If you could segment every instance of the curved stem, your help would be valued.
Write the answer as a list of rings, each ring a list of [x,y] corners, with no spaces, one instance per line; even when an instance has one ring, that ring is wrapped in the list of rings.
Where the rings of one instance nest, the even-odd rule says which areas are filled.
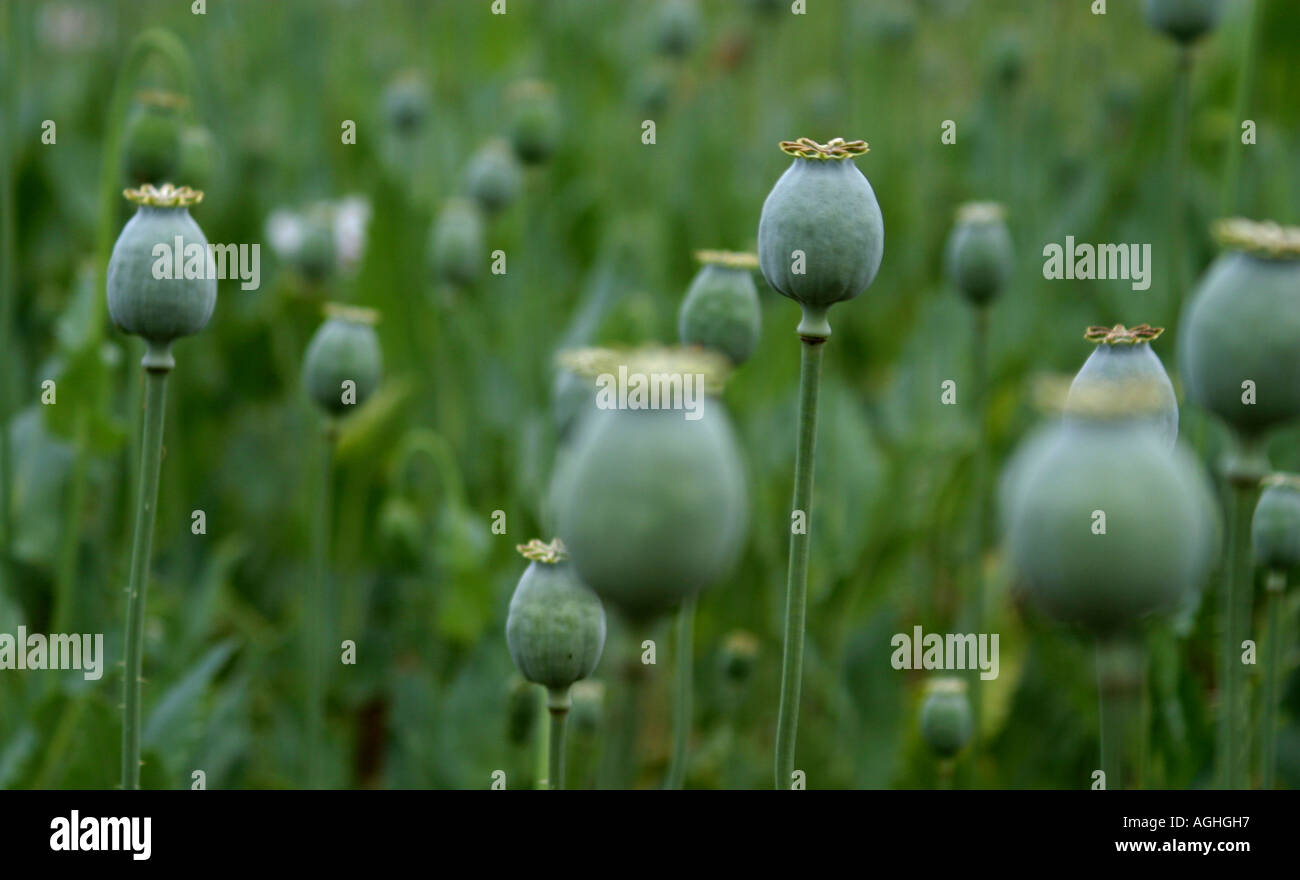
[[[676,688],[673,727],[673,751],[665,785],[666,790],[682,789],[686,773],[688,745],[692,711],[693,636],[697,597],[692,596],[684,600],[677,616],[676,651]]]
[[[1145,674],[1145,651],[1134,637],[1118,636],[1097,641],[1097,652],[1101,761],[1107,790],[1121,790],[1127,781],[1131,787],[1137,783],[1134,776],[1139,738],[1137,724],[1142,716],[1141,699]]]
[[[1262,715],[1260,733],[1260,788],[1269,791],[1274,787],[1276,764],[1276,730],[1278,714],[1279,689],[1278,684],[1282,672],[1281,665],[1284,658],[1282,647],[1284,629],[1282,622],[1286,576],[1281,570],[1269,570],[1267,577],[1266,602],[1267,628],[1266,637],[1267,643],[1264,673],[1264,692],[1262,696]]]
[[[801,682],[806,613],[807,585],[817,414],[824,337],[805,337],[801,338],[802,350],[799,395],[799,431],[796,452],[793,509],[801,515],[796,519],[793,515],[788,566],[782,675],[776,743],[774,784],[777,791],[790,788],[793,776]]]
[[[547,706],[550,716],[547,776],[550,790],[563,790],[565,786],[565,738],[567,717],[571,704],[570,691],[568,687],[561,689],[553,689],[548,692]]]
[[[306,619],[306,669],[308,677],[307,700],[308,747],[307,752],[308,769],[307,778],[309,788],[315,789],[321,786],[323,778],[325,667],[327,650],[326,637],[329,597],[329,541],[332,504],[333,463],[337,434],[335,422],[330,418],[324,425],[319,491],[313,528],[313,555],[312,578],[305,595]]]
[[[144,613],[161,463],[166,383],[169,370],[155,366],[145,370],[146,393],[137,500],[127,596],[123,712],[122,789],[139,789],[140,769],[140,732]]]

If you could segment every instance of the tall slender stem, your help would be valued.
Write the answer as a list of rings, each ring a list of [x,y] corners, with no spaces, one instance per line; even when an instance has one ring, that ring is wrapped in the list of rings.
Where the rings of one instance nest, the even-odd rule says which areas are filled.
[[[793,508],[792,525],[787,582],[782,677],[776,742],[774,783],[777,790],[790,789],[793,778],[805,631],[809,550],[818,400],[825,337],[801,336],[802,351],[800,376],[798,421],[799,429],[796,451]]]
[[[20,66],[15,57],[19,41],[14,39],[14,4],[6,2],[0,19],[5,47],[6,68],[0,75],[0,92],[7,107],[13,108],[0,116],[0,350],[3,354],[0,364],[0,598],[5,598],[10,589],[9,565],[12,540],[12,454],[9,431],[14,385],[13,308],[15,236],[12,150],[15,136],[10,127],[18,116],[15,85],[20,75]]]
[[[1267,642],[1264,675],[1264,692],[1262,698],[1262,715],[1260,731],[1260,788],[1269,791],[1274,787],[1276,765],[1277,725],[1279,693],[1278,681],[1282,673],[1281,665],[1284,659],[1283,646],[1285,628],[1282,624],[1286,578],[1285,572],[1273,569],[1268,572],[1266,583]]]
[[[566,687],[562,689],[553,689],[548,692],[547,706],[550,715],[548,760],[547,773],[550,790],[563,790],[565,786],[565,738],[567,717],[571,704],[570,689]]]
[[[127,614],[125,636],[122,761],[122,789],[137,790],[140,786],[140,729],[144,615],[161,464],[167,378],[170,368],[159,364],[145,368],[146,391],[137,500],[127,596]]]
[[[1100,724],[1101,765],[1107,790],[1118,790],[1136,785],[1135,769],[1140,738],[1136,724],[1142,719],[1141,703],[1145,670],[1145,651],[1135,637],[1123,635],[1101,639],[1097,644],[1097,662]]]
[[[1239,69],[1232,121],[1228,143],[1225,152],[1222,174],[1219,216],[1228,217],[1235,215],[1239,183],[1241,158],[1244,151],[1239,127],[1247,116],[1250,97],[1253,92],[1256,66],[1256,48],[1263,18],[1262,8],[1265,0],[1253,0],[1248,27],[1244,38],[1245,44]]]
[[[676,649],[676,689],[674,705],[673,734],[673,751],[665,785],[665,789],[674,790],[682,788],[686,773],[688,744],[692,713],[693,655],[693,638],[697,596],[692,596],[684,600],[677,616]]]
[[[308,677],[307,700],[308,760],[308,788],[320,789],[324,776],[323,760],[325,676],[327,624],[329,601],[329,544],[332,504],[333,463],[337,432],[333,419],[328,419],[324,425],[319,489],[313,529],[313,555],[312,578],[305,595],[306,621],[306,669]]]
[[[1189,112],[1191,77],[1193,62],[1192,49],[1182,45],[1179,49],[1175,82],[1170,149],[1170,159],[1173,183],[1169,205],[1167,299],[1171,315],[1176,311],[1184,292],[1183,268],[1185,255],[1184,238],[1186,203],[1187,121]]]
[[[1250,438],[1239,438],[1239,448],[1227,464],[1227,481],[1229,485],[1228,552],[1221,609],[1223,644],[1219,733],[1220,781],[1226,789],[1242,788],[1246,766],[1244,738],[1246,731],[1245,675],[1240,655],[1241,645],[1253,608],[1253,571],[1250,532],[1259,479],[1268,467],[1257,442]]]
[[[976,497],[976,508],[972,565],[972,588],[967,611],[972,632],[978,634],[984,632],[985,592],[983,556],[989,541],[989,440],[987,436],[988,422],[988,306],[976,306],[973,327],[973,380],[972,399],[977,430],[974,463],[974,482]],[[972,716],[972,738],[970,755],[977,759],[981,740],[983,691],[978,669],[973,669],[969,675]]]

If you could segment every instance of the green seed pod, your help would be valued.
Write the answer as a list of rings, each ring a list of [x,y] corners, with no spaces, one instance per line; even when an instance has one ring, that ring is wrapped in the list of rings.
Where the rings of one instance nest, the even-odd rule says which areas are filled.
[[[965,682],[955,677],[944,677],[929,680],[920,710],[920,727],[922,738],[933,752],[940,758],[951,758],[961,751],[970,740],[973,733],[973,717]]]
[[[692,281],[680,308],[678,318],[679,340],[685,345],[700,345],[724,354],[736,365],[743,363],[752,355],[760,336],[761,314],[757,291],[750,272],[758,266],[757,256],[717,251],[699,251],[696,256],[703,265]]]
[[[658,8],[658,14],[655,26],[655,41],[656,51],[663,55],[673,58],[682,58],[688,55],[698,42],[702,26],[699,8],[693,0],[662,0]]]
[[[211,135],[205,127],[197,125],[186,126],[181,135],[178,166],[175,179],[192,188],[203,190],[210,185],[216,161],[216,149]]]
[[[531,561],[517,587],[510,603],[506,626],[506,639],[511,656],[520,673],[528,680],[552,690],[565,690],[575,682],[590,675],[600,659],[606,635],[605,613],[599,599],[578,577],[574,567],[566,561],[563,543],[557,540],[549,545],[535,539],[517,549]]]
[[[328,413],[338,416],[364,403],[378,386],[382,372],[382,353],[374,325],[378,319],[377,313],[371,310],[328,303],[325,308],[327,319],[318,329],[310,341],[304,358],[303,383],[312,399]]]
[[[1075,391],[1069,402],[1068,417],[1035,437],[1025,456],[1017,454],[1012,489],[1004,494],[1008,555],[1028,596],[1051,617],[1105,637],[1135,628],[1148,616],[1177,610],[1201,584],[1212,557],[1216,535],[1215,504],[1209,484],[1195,461],[1181,449],[1169,450],[1149,420],[1133,418],[1141,410],[1154,411],[1160,399],[1157,387],[1143,384],[1120,395],[1104,387],[1090,393]]]
[[[385,557],[402,570],[407,571],[417,570],[430,538],[416,504],[399,495],[387,497],[380,508],[379,523],[380,547]]]
[[[1178,404],[1172,383],[1150,344],[1163,333],[1163,329],[1141,324],[1130,329],[1118,324],[1112,328],[1098,326],[1088,327],[1084,339],[1097,345],[1070,385],[1070,394],[1105,392],[1107,388],[1122,394],[1122,389],[1136,383],[1149,383],[1159,395],[1158,407],[1143,417],[1151,418],[1167,448],[1173,448],[1177,440],[1179,417]]]
[[[1182,44],[1193,43],[1216,26],[1220,18],[1222,10],[1221,0],[1144,0],[1144,12],[1148,24]]]
[[[535,165],[546,161],[557,150],[561,133],[559,109],[550,86],[542,82],[530,80],[518,83],[512,90],[509,135],[516,154],[525,165]]]
[[[179,190],[166,183],[157,189],[147,183],[137,190],[127,190],[126,197],[138,205],[135,215],[127,222],[112,249],[107,275],[107,307],[113,323],[127,334],[138,335],[158,346],[167,346],[175,339],[202,331],[214,313],[217,291],[214,263],[204,234],[187,209],[202,200],[203,194],[182,186]],[[153,251],[162,244],[169,253],[161,256]],[[175,263],[182,263],[178,276]]]
[[[446,201],[433,227],[432,258],[436,271],[440,277],[457,286],[470,286],[479,278],[487,257],[484,236],[484,225],[481,213],[476,204],[470,200],[454,198]]]
[[[1300,476],[1293,474],[1274,474],[1265,479],[1264,488],[1254,513],[1252,525],[1252,539],[1255,558],[1259,565],[1269,569],[1285,570],[1300,567]]]
[[[600,729],[604,707],[605,687],[601,682],[594,680],[584,680],[575,683],[571,690],[572,706],[570,712],[570,720],[577,735],[589,738],[596,736]]]
[[[744,631],[733,631],[724,640],[720,654],[721,671],[725,681],[734,686],[739,687],[749,680],[756,665],[759,649],[758,641],[751,633]]]
[[[467,172],[467,188],[469,193],[488,214],[495,214],[509,206],[517,198],[522,185],[522,173],[515,155],[505,141],[494,140],[481,147],[471,160]]]
[[[182,110],[187,102],[183,96],[161,91],[148,91],[137,96],[138,103],[130,115],[124,127],[122,146],[123,169],[126,180],[132,185],[157,184],[178,179],[184,185],[199,186],[198,182],[176,177],[180,166],[182,138]]]
[[[1004,209],[1000,204],[989,202],[972,202],[958,208],[957,221],[950,235],[946,249],[948,274],[959,292],[973,305],[984,306],[996,298],[1005,287],[1013,271],[1013,252],[1011,239],[1003,219]]]
[[[418,74],[408,73],[395,78],[385,89],[383,97],[383,105],[385,116],[389,124],[399,135],[408,136],[418,133],[428,117],[430,100],[427,86]]]
[[[580,422],[569,452],[558,467],[551,494],[559,528],[583,581],[630,618],[645,621],[663,613],[726,575],[739,555],[746,527],[746,487],[740,453],[723,407],[706,395],[695,398],[695,410],[617,408],[611,381],[614,374],[692,384],[698,394],[695,376],[713,370],[713,360],[694,355],[700,366],[682,364],[692,354],[673,351],[656,365],[654,356],[612,352],[610,369],[597,373],[596,407]]]
[[[825,315],[831,305],[859,296],[875,280],[883,254],[884,229],[882,215],[871,185],[850,159],[869,151],[865,141],[845,142],[838,138],[825,145],[804,138],[794,142],[781,142],[781,149],[795,159],[765,199],[758,228],[758,252],[763,275],[773,288],[802,305],[803,319],[797,331],[803,336],[826,338],[831,332]]]
[[[507,741],[516,746],[524,746],[529,740],[537,723],[538,713],[538,692],[526,679],[516,674],[511,677],[507,692],[506,715]]]
[[[1204,273],[1182,316],[1180,328],[1179,365],[1188,397],[1212,412],[1246,437],[1256,437],[1276,426],[1300,416],[1300,229],[1242,220],[1228,220],[1216,224],[1215,234],[1229,251],[1220,255]]]
[[[328,210],[321,206],[317,206],[302,216],[302,237],[293,256],[293,263],[300,275],[309,283],[319,284],[331,277],[338,265],[336,242],[333,222]]]

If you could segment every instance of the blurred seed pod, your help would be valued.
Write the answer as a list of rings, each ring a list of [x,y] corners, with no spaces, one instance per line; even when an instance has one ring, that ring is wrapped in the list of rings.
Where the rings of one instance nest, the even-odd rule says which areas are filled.
[[[1184,310],[1180,325],[1179,365],[1188,397],[1217,416],[1245,436],[1253,437],[1300,416],[1300,229],[1237,219],[1219,222],[1214,231],[1226,250],[1204,272]]]
[[[929,680],[920,710],[920,727],[922,738],[938,758],[951,758],[961,751],[971,739],[973,732],[973,716],[965,682],[955,677],[942,677]]]
[[[418,571],[430,538],[417,506],[408,499],[399,495],[391,495],[384,500],[380,510],[378,528],[381,553],[390,564],[402,571]]]
[[[737,365],[746,362],[758,345],[761,327],[761,312],[757,292],[751,272],[759,266],[756,255],[716,251],[699,251],[696,256],[703,265],[692,280],[678,313],[678,332],[680,342],[685,345],[699,345],[720,352]]]
[[[211,254],[202,230],[189,214],[188,207],[202,200],[203,194],[184,187],[178,189],[166,183],[159,189],[145,183],[140,189],[126,191],[127,198],[137,204],[137,210],[124,227],[113,247],[107,273],[107,304],[112,322],[123,331],[156,343],[169,343],[174,339],[199,332],[208,324],[216,305],[217,283]],[[183,252],[197,247],[203,270],[195,277],[187,270],[192,254],[174,254],[164,264],[168,276],[156,277],[154,267],[162,258],[154,251],[160,244],[172,249],[179,238]],[[177,262],[184,264],[178,275],[173,268]]]
[[[723,678],[729,684],[736,687],[741,687],[750,679],[756,665],[759,651],[759,642],[751,633],[737,630],[729,633],[723,642],[720,652],[720,665]]]
[[[1169,450],[1149,420],[1133,417],[1144,406],[1158,406],[1159,393],[1144,384],[1142,394],[1119,395],[1107,388],[1090,394],[1075,391],[1069,416],[1035,436],[1012,459],[1015,470],[1003,476],[1008,555],[1020,583],[1035,603],[1052,618],[1104,636],[1135,629],[1152,615],[1170,613],[1187,604],[1200,588],[1217,547],[1216,503],[1209,485],[1197,462],[1181,449]]]
[[[430,99],[428,87],[421,76],[415,72],[407,72],[396,77],[386,88],[383,95],[383,105],[385,117],[392,129],[401,136],[411,136],[417,134],[424,126],[429,115]]]
[[[1144,0],[1144,14],[1149,25],[1182,44],[1191,44],[1217,26],[1222,12],[1222,0]]]
[[[1004,221],[1004,210],[1001,205],[991,202],[973,202],[962,205],[958,210],[957,220],[949,237],[946,249],[948,275],[960,293],[973,305],[983,306],[994,300],[1007,285],[1013,269],[1013,249],[1011,239]]]
[[[1072,382],[1070,388],[1070,395],[1102,393],[1109,389],[1119,394],[1135,383],[1149,383],[1159,397],[1155,407],[1145,409],[1141,417],[1151,419],[1166,446],[1172,449],[1177,441],[1179,418],[1178,403],[1172,383],[1150,344],[1163,333],[1163,329],[1141,324],[1130,329],[1118,324],[1114,328],[1090,327],[1085,333],[1085,341],[1096,343],[1096,347]]]
[[[508,143],[501,140],[494,140],[482,146],[472,157],[467,172],[467,191],[488,214],[496,214],[517,200],[522,184],[522,173],[517,160]]]
[[[180,166],[182,129],[184,124],[182,112],[188,101],[182,96],[163,91],[147,91],[139,94],[125,124],[122,143],[123,171],[128,184],[135,186],[147,183],[157,185],[169,182],[189,185],[189,181],[179,180],[176,176]]]
[[[1286,570],[1300,568],[1300,476],[1293,474],[1274,474],[1267,478],[1253,517],[1252,528],[1252,541],[1256,562],[1261,566],[1269,569]]]
[[[579,578],[575,569],[567,560],[562,542],[544,543],[535,539],[518,549],[530,562],[519,582],[510,603],[506,626],[506,638],[511,656],[519,672],[528,680],[552,690],[567,690],[573,683],[590,675],[599,661],[604,645],[606,630],[605,614],[599,599]]]
[[[303,367],[303,383],[311,398],[326,412],[333,415],[340,415],[364,404],[378,386],[382,373],[382,355],[379,340],[374,328],[378,315],[374,311],[328,303],[326,307],[327,319],[314,334],[306,350]]]
[[[478,281],[487,258],[482,215],[477,205],[468,199],[453,198],[446,201],[435,222],[432,241],[432,259],[437,275],[448,282],[460,286],[469,286]]]
[[[216,161],[216,146],[210,133],[205,127],[198,125],[190,125],[185,127],[181,134],[178,165],[175,177],[177,182],[195,189],[206,189],[212,182]]]
[[[317,206],[303,215],[301,219],[301,236],[292,261],[299,274],[309,283],[319,284],[332,277],[337,266],[336,240],[332,222],[327,207]]]
[[[671,58],[682,58],[690,54],[700,39],[702,28],[701,14],[699,8],[694,0],[661,0],[657,8],[657,15],[654,27],[655,48],[658,53]]]
[[[599,733],[604,711],[605,685],[597,680],[586,679],[575,683],[571,690],[572,706],[570,712],[570,723],[578,736],[593,738]]]
[[[534,80],[526,80],[515,84],[509,95],[510,115],[509,134],[512,145],[520,161],[526,165],[536,165],[547,161],[558,147],[561,133],[560,111],[552,89],[548,84]]]

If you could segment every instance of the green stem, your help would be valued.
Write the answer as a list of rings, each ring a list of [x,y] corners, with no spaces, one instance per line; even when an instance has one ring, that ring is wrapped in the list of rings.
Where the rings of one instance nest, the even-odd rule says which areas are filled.
[[[1241,141],[1241,124],[1246,117],[1250,97],[1253,91],[1256,65],[1256,48],[1263,18],[1262,9],[1265,0],[1254,0],[1245,37],[1245,44],[1240,64],[1230,133],[1224,158],[1219,215],[1223,217],[1233,216],[1236,212],[1241,160],[1244,146]]]
[[[937,788],[940,790],[952,790],[955,764],[955,760],[951,758],[940,759],[938,766],[938,783]]]
[[[980,306],[975,309],[973,348],[973,380],[972,399],[977,427],[974,463],[974,482],[976,497],[972,585],[968,614],[971,628],[969,632],[984,633],[985,591],[983,556],[989,542],[989,492],[988,383],[988,306]],[[983,706],[981,681],[978,669],[973,669],[969,675],[972,716],[972,739],[970,753],[972,759],[977,759],[981,740]]]
[[[793,509],[801,513],[802,528],[797,528],[793,515],[787,581],[782,676],[776,741],[774,785],[777,790],[789,789],[793,779],[804,645],[810,532],[818,400],[825,336],[805,336],[801,337],[802,352],[800,377],[798,422],[799,430],[796,450]],[[802,326],[818,324],[816,315],[806,315]]]
[[[122,789],[137,790],[140,786],[140,729],[144,615],[161,464],[167,378],[170,368],[165,362],[170,360],[169,345],[156,347],[151,343],[145,366],[146,391],[137,500],[127,596],[123,714]]]
[[[1219,736],[1220,780],[1225,789],[1242,788],[1246,766],[1245,736],[1246,731],[1245,675],[1240,653],[1253,606],[1253,570],[1250,532],[1259,479],[1268,469],[1257,441],[1240,437],[1237,450],[1227,464],[1230,501],[1228,524],[1228,552],[1222,600],[1222,694],[1220,702]]]
[[[1278,682],[1282,673],[1284,628],[1282,624],[1286,578],[1285,572],[1278,570],[1269,570],[1266,581],[1267,647],[1264,672],[1264,692],[1262,698],[1262,716],[1260,732],[1260,788],[1271,791],[1275,784],[1278,706],[1279,698]]]
[[[326,656],[328,652],[326,637],[329,597],[329,544],[332,507],[333,463],[338,429],[332,418],[324,424],[319,491],[313,527],[313,554],[312,577],[305,595],[306,619],[306,668],[308,679],[307,698],[308,788],[320,789],[323,778],[324,709]]]
[[[549,715],[548,700],[544,698],[538,701],[536,722],[537,738],[535,755],[536,759],[534,787],[540,790],[549,788],[549,745],[550,739],[548,721]]]
[[[1136,783],[1134,773],[1139,737],[1137,725],[1141,718],[1141,698],[1145,676],[1145,653],[1139,641],[1129,635],[1100,639],[1097,644],[1097,661],[1100,723],[1101,764],[1107,790],[1121,790],[1127,780],[1132,788]]]
[[[684,600],[677,616],[676,651],[676,689],[674,710],[673,751],[665,785],[667,790],[677,790],[683,787],[688,759],[687,754],[692,711],[693,636],[697,597],[692,596]]]
[[[76,451],[71,475],[69,481],[69,494],[55,585],[54,632],[71,632],[73,610],[77,603],[77,580],[81,532],[81,515],[84,504],[89,458],[87,431],[88,414],[83,411],[77,415],[74,445]]]
[[[14,60],[19,42],[13,38],[14,3],[6,3],[0,22],[4,30],[3,43],[6,47],[7,68],[0,76],[0,93],[8,110],[0,116],[0,238],[0,350],[3,354],[0,364],[0,599],[5,598],[11,589],[9,571],[12,536],[12,466],[9,427],[13,404],[14,366],[11,360],[13,352],[13,308],[15,235],[12,155],[14,136],[11,127],[18,115],[14,91],[19,75],[19,64]]]
[[[1193,56],[1190,48],[1183,46],[1179,50],[1176,74],[1170,147],[1173,182],[1169,204],[1168,230],[1169,238],[1167,301],[1172,314],[1176,309],[1183,295],[1184,281],[1182,274],[1185,252],[1183,244],[1186,206],[1185,186],[1187,151],[1186,144]]]
[[[547,705],[550,716],[547,776],[550,790],[563,790],[565,786],[565,738],[567,717],[571,704],[570,689],[566,687],[562,689],[552,689],[548,692]]]

